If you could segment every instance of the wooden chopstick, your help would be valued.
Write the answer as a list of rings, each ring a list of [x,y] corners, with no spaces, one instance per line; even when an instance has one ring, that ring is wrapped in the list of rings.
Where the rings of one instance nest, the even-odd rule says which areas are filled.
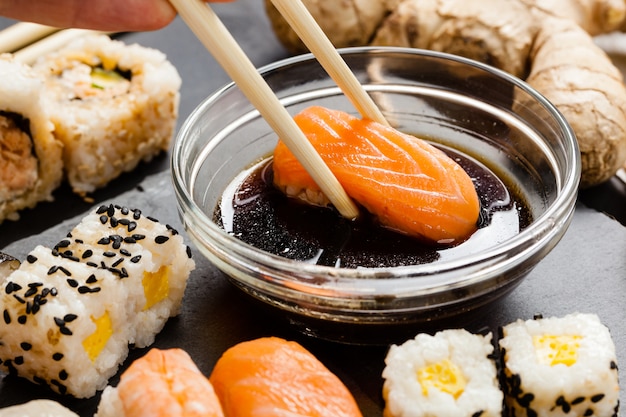
[[[13,54],[14,58],[19,61],[28,64],[32,64],[40,57],[56,50],[64,46],[70,42],[81,37],[93,34],[109,34],[109,32],[105,32],[82,29],[66,29],[57,32],[41,40],[16,51]]]
[[[362,116],[383,124],[388,125],[387,121],[378,107],[368,94],[310,13],[304,5],[301,0],[271,0],[273,4],[287,22],[313,54],[331,77],[342,90]]]
[[[353,219],[358,216],[358,209],[323,160],[251,62],[219,18],[207,4],[201,0],[169,0],[181,17],[232,79],[305,168],[343,217]]]
[[[0,32],[0,53],[12,53],[33,43],[59,30],[58,28],[34,23],[24,22],[19,22],[8,27]]]

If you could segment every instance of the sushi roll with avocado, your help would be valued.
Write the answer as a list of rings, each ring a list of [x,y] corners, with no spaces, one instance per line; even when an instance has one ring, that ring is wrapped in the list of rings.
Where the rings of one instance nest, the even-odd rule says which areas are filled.
[[[384,417],[439,417],[443,416],[466,417],[498,417],[502,415],[503,395],[499,385],[495,361],[493,357],[494,347],[491,342],[491,334],[483,336],[474,334],[462,329],[451,329],[438,332],[434,335],[420,334],[400,345],[392,345],[385,359],[383,394],[386,403],[384,411]]]
[[[20,210],[33,207],[39,202],[52,200],[54,190],[60,185],[63,175],[62,145],[53,135],[53,126],[42,102],[43,82],[29,67],[14,60],[8,54],[0,55],[0,121],[0,224],[5,220],[18,220]]]
[[[615,348],[608,328],[603,325],[597,315],[576,313],[562,317],[540,318],[525,321],[519,320],[503,327],[503,336],[499,342],[503,364],[506,402],[510,415],[534,417],[581,416],[611,417],[618,415],[619,391],[617,362]]]
[[[103,186],[123,173],[134,169],[141,161],[148,161],[168,148],[175,129],[178,111],[181,80],[177,71],[162,52],[135,44],[129,45],[102,35],[93,35],[76,40],[58,51],[48,54],[37,61],[32,68],[45,79],[46,97],[56,135],[64,144],[63,159],[68,181],[75,192],[81,195],[85,195]]]
[[[169,317],[178,313],[188,277],[194,266],[189,249],[174,229],[145,216],[137,210],[110,205],[97,208],[53,248],[38,246],[28,254],[17,270],[4,279],[0,293],[1,316],[0,321],[0,368],[39,384],[48,385],[53,391],[81,398],[90,398],[103,388],[127,356],[130,344],[141,347],[151,344]]]

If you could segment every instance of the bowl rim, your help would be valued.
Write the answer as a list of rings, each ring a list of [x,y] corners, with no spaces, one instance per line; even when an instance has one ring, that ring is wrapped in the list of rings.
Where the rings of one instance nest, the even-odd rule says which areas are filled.
[[[492,66],[467,58],[447,53],[416,48],[366,46],[337,49],[342,56],[358,54],[397,54],[410,56],[414,55],[445,60],[473,67],[502,79],[527,93],[551,114],[564,132],[566,159],[571,165],[572,171],[558,179],[560,187],[553,203],[528,226],[510,239],[478,253],[430,264],[376,268],[353,268],[321,266],[285,258],[262,251],[228,234],[209,219],[195,202],[182,180],[180,151],[195,122],[203,112],[229,90],[238,88],[234,82],[227,83],[203,100],[187,117],[176,136],[170,159],[171,173],[180,214],[184,225],[189,226],[185,216],[193,217],[193,234],[198,226],[209,234],[217,244],[226,244],[246,259],[258,262],[273,270],[282,272],[280,280],[295,281],[307,286],[320,287],[330,282],[333,286],[341,284],[351,287],[355,278],[361,283],[375,283],[377,288],[410,283],[411,292],[448,290],[481,282],[496,277],[501,271],[497,261],[513,256],[512,262],[520,264],[532,254],[540,250],[544,242],[564,233],[562,229],[568,225],[574,210],[581,174],[581,156],[575,135],[571,127],[559,110],[546,98],[523,80]],[[313,54],[307,53],[290,57],[259,67],[258,71],[263,75],[282,68],[315,60]],[[460,280],[458,276],[448,282],[441,282],[441,274],[459,269],[468,270],[468,275]],[[307,282],[306,276],[327,277],[322,285],[319,281]],[[365,295],[372,291],[372,286],[362,290],[350,289]],[[417,276],[421,279],[410,279]]]

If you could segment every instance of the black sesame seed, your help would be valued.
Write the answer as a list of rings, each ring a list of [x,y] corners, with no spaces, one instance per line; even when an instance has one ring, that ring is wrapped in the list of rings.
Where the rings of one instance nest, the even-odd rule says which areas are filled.
[[[131,254],[128,250],[124,249],[122,249],[120,250],[120,254],[121,254],[125,256],[131,256]]]
[[[30,288],[24,293],[24,297],[30,297],[38,293],[38,289],[36,288]]]
[[[32,305],[31,312],[33,314],[37,314],[40,310],[40,306],[41,304],[45,304],[45,301],[47,301],[47,300],[43,300],[44,302],[41,302],[35,303]]]
[[[137,223],[135,221],[131,221],[128,225],[127,228],[128,232],[130,232],[134,231],[137,227]]]
[[[169,237],[161,235],[160,235],[155,238],[155,243],[160,244],[162,244],[168,241],[169,239]]]
[[[26,303],[26,310],[25,308],[26,314],[31,314],[32,310],[32,305],[30,301]]]
[[[102,237],[97,243],[101,245],[106,245],[110,244],[110,238],[108,237]]]
[[[81,239],[76,239],[75,242],[79,244],[83,244],[85,242]]]
[[[138,263],[141,259],[141,255],[138,255],[133,257],[129,260],[133,263]]]
[[[63,381],[67,380],[68,376],[68,372],[67,374],[66,370],[61,370],[59,373],[59,379]]]
[[[129,208],[124,206],[124,207],[121,208],[121,213],[124,215],[128,215],[129,213]]]
[[[591,396],[591,401],[594,403],[600,402],[605,396],[605,394],[601,393],[599,394],[598,394]]]
[[[583,416],[588,417],[593,415],[594,413],[592,409],[586,409],[583,415]]]
[[[63,266],[59,266],[58,269],[59,271],[63,272],[66,276],[70,276],[72,275],[71,272],[64,267]]]
[[[11,323],[11,319],[9,311],[5,309],[3,312],[3,317],[6,324],[10,324]]]
[[[103,215],[102,216],[101,215],[99,219],[102,225],[106,224],[108,220],[107,216]]]
[[[89,249],[82,254],[82,259],[86,259],[91,257],[93,255],[93,251]]]
[[[86,286],[82,286],[78,287],[78,292],[81,294],[85,294],[90,292],[90,288]]]
[[[45,297],[50,293],[50,289],[46,288],[44,288],[41,293],[41,297]]]
[[[96,210],[96,214],[101,214],[106,212],[107,210],[107,206],[103,205],[102,205]]]
[[[133,244],[137,242],[136,241],[134,238],[130,237],[126,237],[125,239],[124,237],[124,242],[129,244]]]
[[[86,283],[90,283],[89,284],[97,282],[97,279],[95,275],[93,274],[91,275],[87,278]]]
[[[5,290],[7,294],[11,294],[13,292],[21,290],[22,288],[20,285],[14,282],[9,282],[7,285]]]
[[[57,326],[63,326],[65,325],[65,321],[61,318],[57,317],[54,317],[54,321]]]
[[[50,294],[53,296],[57,296],[58,294],[58,289],[57,291],[56,287],[54,287],[50,289]]]
[[[24,325],[22,324],[26,324],[27,320],[27,316],[25,315],[20,315],[18,318],[18,323]]]
[[[34,263],[39,259],[36,256],[32,255],[29,254],[26,259],[28,263],[32,264]]]
[[[63,359],[64,355],[61,353],[57,352],[52,355],[53,360],[55,361],[59,361]]]
[[[142,211],[138,209],[134,209],[136,210],[133,210],[133,219],[135,220],[139,220],[141,216]]]
[[[91,288],[90,291],[92,293],[96,293],[101,291],[101,288],[99,287],[93,287],[95,288]]]
[[[116,267],[125,260],[122,258],[120,258],[112,264],[112,267]]]
[[[134,234],[133,233],[132,238],[136,240],[141,240],[145,239],[146,236],[142,234]]]
[[[31,282],[33,283],[29,283],[28,286],[30,288],[35,288],[40,287],[44,285],[42,282]]]
[[[114,217],[110,217],[110,225],[113,227],[117,227],[118,223],[119,223],[118,219]]]
[[[612,370],[618,369],[617,363],[615,361],[611,361],[610,364],[610,369],[614,369]]]
[[[107,211],[107,215],[110,217],[114,215],[115,213],[115,208],[113,204],[111,204],[110,206],[109,204]]]
[[[64,326],[61,326],[59,329],[61,334],[65,335],[70,336],[73,334],[70,329]]]
[[[29,351],[32,347],[32,345],[30,343],[26,342],[22,342],[21,344],[20,342],[20,347],[25,351]]]
[[[25,304],[25,300],[17,295],[15,294],[13,294],[13,296],[16,300],[22,304]]]
[[[106,257],[110,257],[108,258],[115,257],[117,254],[115,252],[109,251],[104,251],[102,255]]]
[[[70,240],[66,239],[65,239],[56,244],[55,247],[55,249],[68,247],[70,244],[71,243]]]
[[[130,220],[126,218],[123,218],[118,220],[118,223],[124,226],[128,226],[130,224]]]
[[[57,271],[59,267],[55,265],[51,267],[50,267],[48,271],[47,270],[47,275],[51,275],[55,273],[57,272],[55,271]]]
[[[67,322],[71,322],[77,319],[79,317],[75,314],[69,313],[70,314],[66,314],[63,318],[64,322],[69,323]]]
[[[23,356],[18,356],[14,358],[14,363],[17,365],[22,365],[24,363],[24,359]]]
[[[190,247],[188,245],[186,248],[186,251],[188,258],[192,258],[192,252]]]
[[[74,279],[67,279],[67,282],[70,287],[75,288],[78,286],[78,282]]]
[[[578,396],[580,397],[576,397],[571,403],[572,405],[576,405],[583,402],[586,399],[582,396]]]
[[[91,267],[97,268],[98,266],[98,264],[94,262],[88,262],[85,264]]]

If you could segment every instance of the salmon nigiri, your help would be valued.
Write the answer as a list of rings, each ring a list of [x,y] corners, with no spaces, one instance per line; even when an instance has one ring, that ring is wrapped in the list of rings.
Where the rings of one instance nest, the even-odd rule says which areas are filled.
[[[361,413],[353,397],[345,385],[316,358],[298,343],[275,337],[267,337],[239,343],[227,350],[217,362],[210,376],[210,380],[222,404],[226,417],[244,417],[248,416],[263,417],[289,416],[294,417],[360,417]]]
[[[423,140],[367,119],[360,119],[343,112],[314,105],[295,115],[294,119],[344,188],[347,194],[377,218],[382,225],[408,235],[430,242],[445,244],[456,244],[466,239],[476,230],[480,207],[478,196],[472,180],[462,167],[440,150]],[[283,142],[279,141],[274,151],[273,162],[274,184],[290,197],[296,197],[318,205],[327,205],[328,201],[312,178]]]
[[[116,388],[108,387],[103,391],[102,397],[95,417],[220,417],[224,416],[218,399],[212,386],[209,381],[199,370],[188,354],[183,350],[178,348],[163,350],[153,348],[147,354],[133,362],[130,366],[121,376],[119,384]]]

